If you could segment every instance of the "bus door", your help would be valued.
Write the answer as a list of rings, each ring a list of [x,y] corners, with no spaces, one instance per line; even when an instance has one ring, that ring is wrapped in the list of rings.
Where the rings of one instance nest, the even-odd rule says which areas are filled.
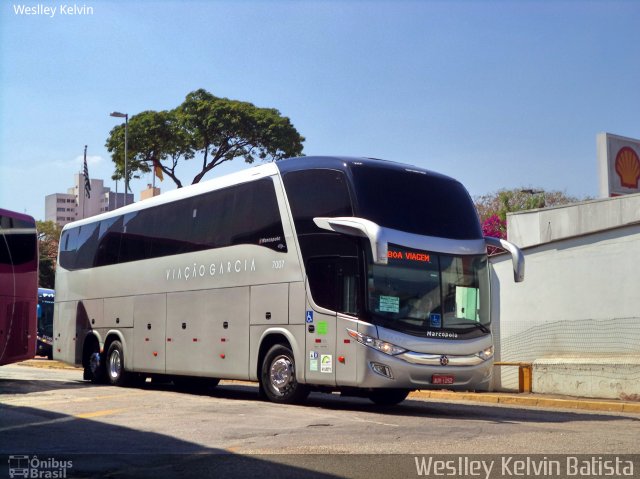
[[[356,362],[354,357],[348,359],[349,344],[344,342],[347,338],[345,325],[350,314],[355,314],[358,302],[357,294],[358,288],[357,259],[352,257],[334,257],[310,258],[307,264],[308,285],[311,299],[308,303],[306,314],[306,379],[308,383],[334,386],[350,384],[356,379]]]

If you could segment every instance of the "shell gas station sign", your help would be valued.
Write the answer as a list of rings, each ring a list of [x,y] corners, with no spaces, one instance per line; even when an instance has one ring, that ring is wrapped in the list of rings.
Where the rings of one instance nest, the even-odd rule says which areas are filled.
[[[599,133],[597,137],[597,151],[600,179],[600,197],[610,197],[636,193],[640,193],[640,140],[623,137],[606,133]]]

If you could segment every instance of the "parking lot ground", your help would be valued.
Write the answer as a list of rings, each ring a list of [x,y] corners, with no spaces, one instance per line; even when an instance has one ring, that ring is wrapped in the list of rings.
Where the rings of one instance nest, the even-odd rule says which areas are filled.
[[[435,391],[425,390],[411,392],[409,399],[417,400],[432,399],[442,401],[464,402],[468,401],[516,406],[557,408],[591,411],[624,412],[625,413],[640,414],[640,397],[638,401],[589,398],[533,393],[503,392],[457,392],[442,390]],[[50,369],[66,369],[71,370],[78,369],[57,361],[52,361],[39,357],[19,364],[23,366]],[[223,380],[220,384],[243,384],[251,387],[257,384],[243,381],[229,381]]]

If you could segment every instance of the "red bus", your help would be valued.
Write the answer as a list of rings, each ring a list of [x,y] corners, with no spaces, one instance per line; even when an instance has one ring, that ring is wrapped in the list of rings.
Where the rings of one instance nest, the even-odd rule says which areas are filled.
[[[37,230],[34,219],[27,215],[0,209],[0,365],[8,364],[35,357],[37,337],[38,266]]]

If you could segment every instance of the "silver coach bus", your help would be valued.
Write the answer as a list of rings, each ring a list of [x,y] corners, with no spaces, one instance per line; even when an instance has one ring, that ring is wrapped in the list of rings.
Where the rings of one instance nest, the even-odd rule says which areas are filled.
[[[220,378],[259,381],[260,393],[273,402],[291,403],[303,400],[311,389],[365,395],[378,404],[400,403],[411,390],[439,388],[481,390],[489,386],[493,360],[487,244],[508,249],[513,257],[515,281],[522,281],[524,264],[520,250],[506,241],[483,237],[475,208],[464,186],[451,178],[408,165],[364,158],[302,157],[271,163],[174,191],[99,216],[69,224],[62,231],[56,280],[54,335],[54,358],[84,367],[84,379],[125,386],[157,375],[177,382],[197,381],[215,385]]]

